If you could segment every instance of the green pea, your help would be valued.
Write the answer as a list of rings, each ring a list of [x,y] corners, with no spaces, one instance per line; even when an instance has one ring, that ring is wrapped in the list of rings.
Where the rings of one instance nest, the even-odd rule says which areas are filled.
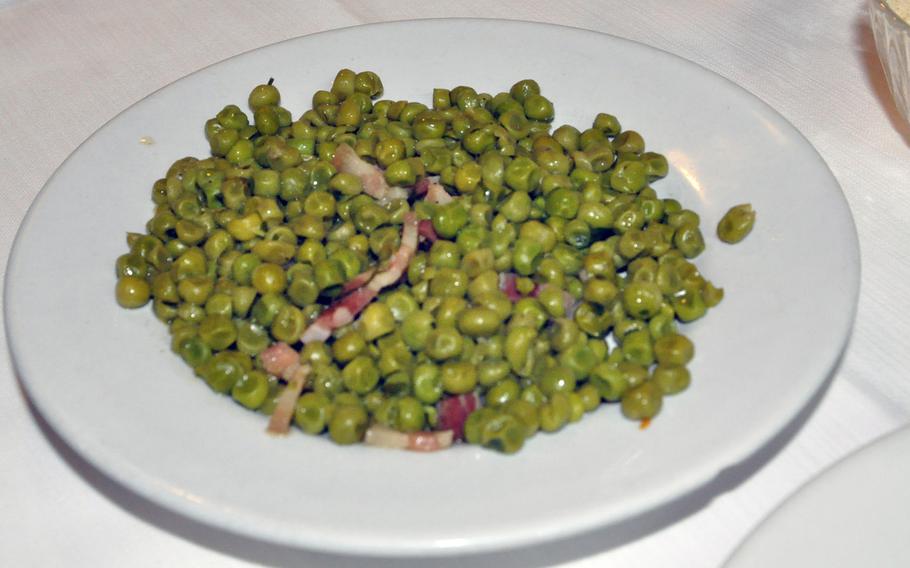
[[[485,447],[508,454],[514,453],[520,450],[523,446],[525,438],[526,426],[515,417],[507,413],[496,413],[483,422],[480,432],[480,443]]]
[[[538,430],[540,426],[537,408],[529,402],[520,398],[511,400],[501,406],[501,411],[516,418],[524,429],[524,437],[528,438],[534,435]]]
[[[509,163],[506,167],[503,175],[503,179],[508,186],[516,191],[531,192],[536,189],[540,181],[540,169],[534,161],[526,157],[517,157]]]
[[[657,314],[660,309],[663,300],[663,296],[658,285],[653,283],[645,282],[630,282],[623,291],[623,305],[627,313],[642,319],[648,319]]]
[[[412,379],[414,396],[420,401],[427,404],[434,404],[441,398],[443,391],[443,386],[439,367],[431,363],[427,363],[416,366],[413,371],[413,377]]]
[[[172,349],[191,367],[195,369],[201,366],[211,357],[212,353],[211,348],[195,334],[195,329],[188,332],[185,336],[175,334],[173,338]]]
[[[686,287],[673,297],[671,301],[672,307],[678,318],[682,321],[687,323],[695,320],[703,316],[707,310],[703,297],[699,290]]]
[[[432,220],[435,232],[441,237],[447,239],[454,239],[457,235],[460,229],[466,225],[468,221],[468,212],[458,201],[454,201],[449,204],[438,206]]]
[[[545,224],[535,220],[531,220],[522,224],[519,233],[519,238],[534,241],[540,244],[544,253],[554,251],[558,241],[558,237],[553,229]]]
[[[716,232],[719,239],[724,242],[730,244],[734,244],[743,240],[753,229],[756,216],[751,204],[747,203],[734,206],[728,210],[718,223]]]
[[[666,219],[666,223],[675,229],[688,225],[696,227],[700,226],[700,218],[698,214],[693,211],[686,209],[681,209],[674,211],[667,211]]]
[[[301,396],[298,400],[295,408],[294,419],[295,424],[305,432],[312,434],[319,434],[324,431],[332,413],[332,407],[330,399],[324,393],[308,392]]]
[[[116,286],[116,297],[118,304],[125,308],[135,309],[144,306],[150,300],[151,294],[151,288],[145,279],[135,276],[123,276],[118,279]]]
[[[645,150],[645,143],[642,137],[637,131],[628,130],[620,133],[613,139],[613,147],[618,152],[626,152],[640,154]]]
[[[590,412],[596,409],[600,405],[601,397],[599,390],[593,383],[588,382],[578,388],[576,392],[580,400],[585,412]]]
[[[650,334],[645,328],[627,333],[622,339],[622,350],[625,360],[633,362],[643,366],[650,366],[654,360],[654,350]]]
[[[272,340],[268,333],[262,326],[250,321],[243,320],[237,324],[237,331],[236,346],[238,350],[248,355],[256,355],[268,347]]]
[[[519,398],[521,392],[521,388],[517,381],[513,379],[506,379],[498,382],[491,387],[487,392],[484,398],[487,405],[494,407],[499,407]]]
[[[499,206],[499,210],[505,218],[514,223],[521,223],[527,220],[530,214],[532,201],[527,193],[518,191],[513,193]]]
[[[593,123],[593,128],[601,131],[605,134],[611,136],[615,136],[620,133],[621,129],[620,123],[616,117],[610,114],[602,113],[598,113]]]
[[[458,357],[461,353],[464,346],[464,341],[462,335],[455,328],[446,327],[433,330],[428,334],[426,342],[425,351],[428,356],[434,360],[441,361]]]
[[[546,197],[546,210],[549,215],[560,217],[566,219],[574,219],[576,216],[581,203],[581,197],[579,193],[571,189],[565,188],[559,188],[549,193]]]
[[[517,273],[526,276],[533,274],[543,257],[544,251],[543,247],[539,242],[532,240],[523,238],[519,238],[515,243],[512,256],[512,263]]]
[[[640,161],[634,160],[628,160],[618,163],[615,167],[609,177],[610,187],[617,191],[625,193],[636,193],[646,186],[647,180],[647,170],[645,164]]]
[[[423,404],[415,398],[410,396],[404,396],[398,400],[398,409],[396,419],[394,424],[394,428],[403,432],[414,432],[423,429],[426,421],[426,415]]]
[[[378,164],[382,167],[387,168],[392,164],[404,159],[406,156],[406,149],[403,141],[395,138],[390,138],[378,141],[374,152]]]
[[[538,413],[540,425],[540,429],[546,432],[555,432],[561,429],[568,423],[571,412],[571,403],[566,393],[562,392],[555,392],[549,397],[548,401],[542,404],[538,408]]]
[[[360,394],[365,394],[373,389],[378,385],[380,377],[380,372],[370,357],[362,355],[356,357],[343,368],[342,373],[344,384],[348,391]]]
[[[416,351],[422,351],[426,346],[433,327],[434,319],[431,313],[424,311],[416,311],[406,316],[401,325],[401,332],[404,342],[412,349]]]
[[[539,94],[530,94],[523,100],[523,106],[525,114],[528,118],[535,120],[550,121],[554,118],[554,111],[553,104],[546,98]]]
[[[724,292],[723,288],[717,288],[710,282],[705,282],[704,286],[702,289],[702,296],[706,307],[710,308],[715,306],[721,302],[724,296]]]
[[[280,104],[280,94],[277,88],[270,83],[256,86],[250,93],[248,101],[250,108],[254,110],[263,106],[276,105]]]
[[[437,240],[430,248],[428,260],[430,265],[439,268],[459,268],[461,261],[461,252],[459,248],[455,243],[445,240]]]
[[[627,391],[623,396],[621,402],[621,407],[623,415],[632,420],[639,420],[651,418],[658,414],[661,408],[663,395],[659,386],[652,381],[646,381]]]
[[[510,366],[508,362],[504,360],[481,361],[477,366],[478,382],[482,387],[491,387],[508,377],[510,372]]]
[[[591,278],[584,283],[583,300],[605,306],[611,303],[618,295],[619,291],[615,284],[609,280],[601,278]]]
[[[464,394],[473,390],[477,384],[477,373],[476,366],[467,362],[450,362],[442,365],[441,370],[441,379],[443,390],[448,393],[453,394]]]
[[[361,327],[365,340],[370,341],[394,331],[396,325],[394,316],[388,305],[382,302],[374,302],[367,306],[362,313],[360,320]]]
[[[488,308],[482,307],[473,307],[462,312],[458,319],[458,327],[461,332],[472,337],[488,337],[494,335],[499,330],[502,320],[496,312]]]
[[[223,350],[233,344],[237,337],[237,331],[230,317],[222,315],[206,315],[200,323],[199,330],[200,337],[212,350]]]
[[[545,395],[550,396],[554,393],[561,392],[566,393],[574,391],[576,384],[576,379],[575,374],[572,369],[560,366],[548,368],[541,376],[538,383],[541,390]]]
[[[654,353],[659,364],[663,365],[678,366],[683,366],[689,363],[692,359],[694,355],[694,345],[686,336],[674,333],[663,336],[654,342]]]
[[[200,373],[203,378],[210,387],[217,392],[224,393],[231,391],[235,384],[240,381],[247,371],[241,361],[234,355],[243,355],[236,352],[230,352],[224,351],[213,355],[200,369]]]
[[[683,254],[687,258],[693,258],[699,255],[704,250],[705,246],[704,240],[701,232],[697,225],[686,224],[677,228],[673,236],[673,243]]]
[[[347,279],[343,265],[334,259],[315,262],[313,269],[313,278],[301,277],[315,285],[318,290],[327,295],[334,295],[336,292]],[[305,289],[297,290],[301,293],[311,292],[311,287],[307,285]]]
[[[254,410],[258,408],[264,403],[269,391],[269,383],[267,375],[261,371],[254,370],[248,372],[234,384],[231,390],[231,395],[234,400],[245,407]]]
[[[651,379],[659,388],[664,395],[671,395],[676,394],[688,388],[691,381],[691,376],[689,370],[684,366],[659,364],[653,369]]]
[[[627,376],[615,365],[607,362],[603,362],[594,367],[590,375],[590,384],[596,388],[603,399],[609,401],[615,401],[620,400],[629,387]]]
[[[481,407],[470,414],[465,421],[464,428],[465,441],[471,444],[481,444],[481,433],[486,422],[497,415],[496,409]]]
[[[366,410],[358,405],[338,405],[336,400],[336,405],[329,422],[329,434],[332,440],[339,444],[352,444],[361,441],[365,432],[368,422],[368,416]]]
[[[535,329],[527,327],[512,327],[507,334],[505,345],[505,352],[506,358],[511,366],[513,372],[521,376],[526,376],[531,373],[534,361],[531,349],[532,343],[537,337],[537,333]]]

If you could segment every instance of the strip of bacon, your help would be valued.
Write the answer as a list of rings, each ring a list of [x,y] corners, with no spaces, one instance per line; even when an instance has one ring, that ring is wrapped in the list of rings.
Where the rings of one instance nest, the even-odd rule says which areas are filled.
[[[377,295],[377,291],[364,286],[347,294],[332,304],[318,316],[316,320],[306,328],[300,339],[305,344],[317,341],[326,341],[334,330],[353,322],[356,317]]]
[[[376,272],[368,282],[353,290],[335,302],[319,315],[315,321],[305,330],[300,340],[305,344],[314,341],[326,341],[333,331],[354,321],[357,316],[378,294],[382,289],[398,281],[416,253],[418,237],[417,220],[413,211],[404,216],[401,244],[398,250],[393,254],[384,270]]]
[[[333,159],[333,164],[338,171],[354,175],[360,178],[365,193],[384,203],[396,199],[407,198],[407,191],[402,188],[388,186],[383,170],[377,166],[369,163],[356,154],[355,150],[343,142],[336,147]]]
[[[463,439],[464,424],[470,414],[480,406],[480,400],[476,393],[472,392],[455,396],[447,396],[443,398],[437,403],[438,423],[440,430],[450,430],[453,432],[455,439]]]
[[[409,212],[404,216],[400,248],[390,258],[386,269],[376,274],[365,287],[378,292],[398,281],[404,273],[416,253],[418,242],[418,221],[415,213]]]
[[[356,283],[347,294],[327,308],[301,335],[301,343],[327,340],[335,329],[353,322],[356,317],[378,294],[383,288],[396,282],[400,279],[416,252],[418,238],[417,217],[412,211],[405,215],[402,233],[401,246],[389,260],[387,267],[381,271],[369,270],[355,277]],[[288,432],[296,403],[306,383],[310,370],[309,364],[300,365],[298,352],[285,343],[277,343],[262,352],[263,365],[268,373],[282,377],[289,383],[280,396],[269,423],[268,432],[280,434]]]
[[[377,268],[374,266],[359,274],[343,285],[341,292],[341,296],[360,288],[367,284],[376,272]]]
[[[454,437],[452,430],[432,431],[422,431],[407,433],[400,432],[379,424],[373,424],[366,431],[364,437],[364,444],[380,447],[425,452],[437,451],[448,448],[452,445]]]
[[[436,181],[430,180],[427,183],[427,187],[425,201],[436,204],[446,204],[453,201],[454,197],[446,191],[444,187]]]
[[[279,376],[283,376],[285,370],[295,363],[299,363],[299,353],[286,343],[282,342],[278,342],[273,344],[259,354],[265,371],[273,375]]]
[[[307,382],[311,369],[310,365],[306,364],[295,363],[284,370],[283,375],[288,381],[288,385],[279,396],[267,428],[267,432],[273,434],[287,434],[294,414],[297,401]]]
[[[365,193],[377,199],[383,199],[387,194],[390,188],[385,179],[384,173],[379,167],[369,163],[359,157],[351,146],[343,143],[336,147],[332,163],[339,172],[351,174],[360,178]]]
[[[431,243],[435,242],[439,238],[433,226],[432,221],[428,220],[421,220],[418,224],[418,233],[420,237]]]

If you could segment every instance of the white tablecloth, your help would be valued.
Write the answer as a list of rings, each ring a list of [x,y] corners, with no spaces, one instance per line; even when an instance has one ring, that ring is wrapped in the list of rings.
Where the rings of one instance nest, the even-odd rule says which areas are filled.
[[[40,188],[65,157],[98,127],[143,96],[199,68],[244,51],[298,35],[378,21],[452,16],[521,19],[586,28],[636,40],[685,57],[729,78],[772,105],[805,134],[827,162],[843,188],[857,224],[862,254],[862,288],[854,334],[828,389],[784,434],[743,464],[733,467],[704,489],[619,527],[512,553],[443,561],[443,565],[518,566],[718,566],[767,513],[807,480],[850,451],[906,423],[910,417],[910,348],[910,264],[902,246],[910,242],[910,196],[903,185],[910,177],[910,127],[900,122],[880,69],[862,0],[795,2],[791,0],[563,1],[357,2],[353,0],[311,2],[32,0],[0,0],[0,153],[4,174],[0,187],[0,267],[5,267],[15,232]],[[29,406],[12,367],[4,336],[0,345],[0,566],[230,566],[234,565],[395,566],[421,563],[379,562],[286,549],[229,535],[163,510],[110,481],[61,442]]]

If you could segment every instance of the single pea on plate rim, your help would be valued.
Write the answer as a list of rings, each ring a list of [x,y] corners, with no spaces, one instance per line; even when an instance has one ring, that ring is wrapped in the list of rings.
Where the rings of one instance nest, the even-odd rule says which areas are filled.
[[[154,93],[111,120],[69,156],[40,193],[17,234],[6,277],[5,322],[16,371],[39,412],[73,449],[109,476],[153,502],[224,530],[280,544],[341,553],[392,556],[435,556],[496,550],[549,541],[614,524],[683,496],[747,457],[781,431],[825,384],[847,340],[855,312],[859,279],[859,252],[853,220],[837,182],[815,150],[792,125],[753,95],[691,62],[641,44],[595,32],[524,22],[464,19],[397,22],[356,27],[297,38],[249,52],[196,72]],[[274,76],[289,109],[308,109],[308,97],[343,67],[374,70],[381,76],[389,98],[427,101],[434,86],[472,85],[495,93],[524,78],[534,78],[557,108],[556,124],[588,124],[599,111],[614,114],[670,160],[670,174],[658,184],[660,195],[677,198],[702,216],[707,246],[698,266],[726,291],[724,301],[704,319],[683,328],[699,350],[692,364],[692,386],[642,431],[608,406],[554,436],[537,436],[518,454],[509,457],[469,446],[429,455],[338,445],[301,433],[284,439],[265,436],[263,417],[240,410],[227,398],[214,396],[167,347],[167,330],[147,312],[121,310],[113,299],[111,261],[124,251],[123,235],[149,219],[149,186],[178,156],[208,153],[200,125],[216,109],[244,101],[250,87]],[[750,202],[758,215],[754,231],[738,245],[721,244],[711,230],[730,206]],[[413,49],[413,45],[460,44],[463,57],[439,59],[433,50]]]

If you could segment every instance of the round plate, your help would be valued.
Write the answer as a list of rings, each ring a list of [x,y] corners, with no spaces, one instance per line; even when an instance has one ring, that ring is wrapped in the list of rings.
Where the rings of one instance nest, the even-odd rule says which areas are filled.
[[[726,568],[756,568],[772,566],[824,566],[828,568],[844,568],[862,566],[910,566],[910,542],[905,531],[910,524],[910,485],[906,482],[910,474],[910,429],[904,428],[874,442],[841,460],[799,489],[776,510],[744,541],[727,562]]]
[[[14,362],[35,405],[65,440],[104,472],[148,498],[194,518],[258,538],[321,550],[388,555],[444,554],[495,549],[551,539],[627,518],[692,490],[757,449],[783,427],[824,383],[848,337],[858,293],[859,257],[853,220],[837,183],[817,153],[787,121],[755,97],[693,63],[637,43],[588,31],[513,21],[431,20],[364,26],[297,38],[247,53],[192,74],[151,95],[106,124],[71,155],[41,191],[19,231],[10,260],[6,286],[6,320]],[[667,400],[661,415],[645,430],[622,418],[615,405],[602,408],[556,435],[537,435],[514,457],[466,446],[430,455],[334,445],[325,439],[298,434],[279,439],[264,434],[265,420],[210,392],[170,350],[166,329],[146,310],[124,311],[114,303],[114,259],[125,251],[125,232],[141,230],[153,211],[149,189],[177,157],[208,155],[202,124],[228,103],[244,105],[250,88],[273,77],[295,116],[307,109],[313,91],[327,88],[341,67],[375,70],[383,79],[387,98],[430,101],[432,88],[471,85],[493,94],[524,78],[535,78],[558,109],[556,124],[589,125],[598,112],[611,112],[670,160],[670,175],[655,186],[662,195],[676,197],[702,216],[708,249],[697,261],[704,274],[726,290],[726,299],[709,316],[685,328],[697,346],[690,391]],[[752,202],[759,215],[754,233],[736,247],[719,243],[713,227],[730,205]],[[442,46],[458,46],[448,56]]]

